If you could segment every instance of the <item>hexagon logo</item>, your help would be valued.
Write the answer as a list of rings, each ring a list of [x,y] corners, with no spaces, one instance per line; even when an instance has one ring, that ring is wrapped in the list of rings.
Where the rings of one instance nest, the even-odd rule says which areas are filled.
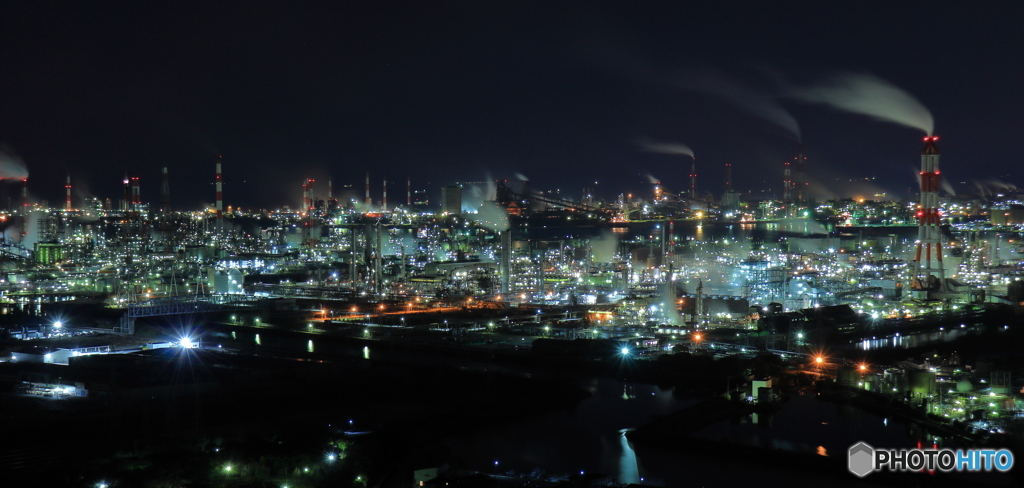
[[[850,472],[859,477],[863,477],[870,473],[874,470],[874,464],[873,460],[874,454],[874,449],[869,445],[863,442],[859,442],[849,448],[848,468]]]

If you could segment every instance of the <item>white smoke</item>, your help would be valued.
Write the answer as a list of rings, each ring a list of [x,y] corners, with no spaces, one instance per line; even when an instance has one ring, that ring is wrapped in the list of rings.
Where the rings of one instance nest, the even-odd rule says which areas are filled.
[[[707,71],[703,73],[691,74],[681,80],[678,85],[685,89],[706,93],[720,97],[752,115],[768,121],[784,129],[797,141],[801,141],[801,131],[796,119],[771,96],[757,91],[735,80],[713,71]]]
[[[493,201],[484,201],[475,215],[470,217],[482,226],[490,230],[497,232],[501,232],[507,230],[510,226],[506,209]]]
[[[0,180],[5,179],[18,179],[27,178],[29,174],[26,165],[10,148],[5,145],[0,145]]]
[[[950,196],[955,196],[956,194],[955,190],[950,183],[947,178],[942,178],[940,182],[940,184],[944,190],[948,192]]]
[[[644,176],[650,184],[660,184],[660,180],[649,173],[645,173],[641,175]]]
[[[485,200],[492,201],[496,200],[497,196],[497,185],[493,177],[489,173],[487,176],[484,198]]]
[[[619,241],[618,236],[609,230],[603,230],[599,238],[590,240],[592,251],[592,258],[594,262],[608,263],[612,261],[617,251]]]
[[[520,180],[525,182],[529,181],[529,178],[522,174],[518,172],[515,172],[514,175],[516,178]]]
[[[684,144],[668,142],[659,142],[647,139],[642,139],[637,142],[643,151],[663,154],[686,155],[695,158],[693,150]]]
[[[874,75],[864,74],[844,73],[833,76],[825,82],[815,86],[795,88],[791,90],[789,95],[793,98],[809,102],[826,104],[840,110],[857,113],[919,129],[932,136],[934,128],[934,121],[930,112],[920,102],[907,92]]]

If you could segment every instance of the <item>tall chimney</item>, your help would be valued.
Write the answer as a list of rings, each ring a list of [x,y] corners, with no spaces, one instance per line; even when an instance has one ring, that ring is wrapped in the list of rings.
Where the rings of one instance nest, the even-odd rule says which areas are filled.
[[[916,213],[919,230],[914,268],[912,289],[935,289],[935,284],[942,291],[946,291],[946,285],[943,266],[941,224],[938,198],[940,177],[939,164],[939,153],[935,143],[938,139],[937,135],[924,137],[925,145],[921,155],[920,186],[920,206]],[[922,247],[925,252],[925,258],[922,264]],[[933,263],[932,253],[933,249],[935,258]],[[935,278],[938,283],[932,283]]]
[[[310,196],[308,184],[308,177],[303,179],[302,184],[302,194],[301,211],[306,211],[309,207],[309,202]]]
[[[384,177],[383,184],[382,211],[386,212],[387,210],[388,203],[387,202],[387,182],[386,177]]]
[[[215,168],[216,173],[215,180],[216,205],[215,210],[217,229],[222,231],[223,227],[223,206],[222,183],[222,156],[218,155],[217,158]]]
[[[141,202],[140,186],[139,177],[131,177],[131,202],[133,205],[133,209],[137,210]]]
[[[27,236],[27,225],[29,210],[29,208],[27,178],[22,178],[23,185],[22,188],[22,208],[21,233],[22,237]]]
[[[783,195],[782,197],[783,203],[787,204],[792,203],[793,197],[792,193],[793,191],[793,184],[791,174],[791,163],[787,160],[784,164]]]
[[[70,174],[68,174],[66,180],[66,184],[65,186],[66,190],[66,194],[65,211],[69,212],[72,210],[71,191],[71,181]]]
[[[407,176],[407,207],[411,207],[412,203],[411,198],[411,176]]]
[[[807,198],[806,191],[808,184],[806,180],[805,167],[806,158],[804,156],[802,149],[802,144],[800,144],[798,152],[797,161],[796,196],[795,194],[796,200],[799,204],[804,205],[808,203]]]
[[[695,163],[695,158],[692,158],[691,166],[690,181],[690,199],[697,200],[696,179],[697,177]]]
[[[161,193],[161,212],[165,213],[169,212],[170,202],[169,191],[168,170],[167,166],[162,168]]]
[[[368,211],[372,204],[370,194],[370,173],[366,171],[365,184],[365,204]]]
[[[123,181],[123,190],[122,211],[125,212],[125,216],[127,216],[127,213],[131,205],[131,195],[130,180],[126,171]]]

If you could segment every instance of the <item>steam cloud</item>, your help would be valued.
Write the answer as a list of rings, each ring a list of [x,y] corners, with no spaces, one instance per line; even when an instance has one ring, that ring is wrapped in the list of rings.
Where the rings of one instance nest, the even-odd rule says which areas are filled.
[[[5,179],[19,179],[28,177],[28,171],[23,161],[18,157],[14,153],[9,147],[0,144],[0,180]]]
[[[870,116],[882,120],[893,122],[921,130],[931,136],[934,129],[934,121],[930,112],[920,102],[907,92],[873,75],[848,73],[834,76],[824,84],[791,90],[790,97],[804,101],[825,104],[837,109]]]
[[[617,251],[619,241],[618,236],[606,229],[601,232],[600,238],[590,240],[592,248],[592,258],[594,262],[606,263],[612,261]]]
[[[649,173],[646,173],[641,176],[643,176],[647,179],[650,184],[660,184],[660,180],[655,177]]]
[[[950,183],[946,178],[942,178],[940,182],[942,188],[946,191],[952,196],[955,196],[956,194],[955,190]]]
[[[529,178],[524,175],[520,173],[517,172],[513,174],[518,179],[525,182],[529,181]]]
[[[692,149],[685,145],[680,143],[662,142],[658,142],[645,139],[637,141],[643,151],[663,154],[686,155],[691,157],[695,157]]]
[[[510,226],[507,212],[503,207],[492,201],[484,201],[480,207],[477,213],[473,218],[480,225],[490,230],[497,232],[508,230]]]
[[[784,129],[797,141],[801,141],[801,131],[796,119],[771,96],[757,91],[732,79],[715,72],[706,72],[693,76],[689,76],[679,84],[684,89],[706,93],[722,98],[750,114],[768,121]]]

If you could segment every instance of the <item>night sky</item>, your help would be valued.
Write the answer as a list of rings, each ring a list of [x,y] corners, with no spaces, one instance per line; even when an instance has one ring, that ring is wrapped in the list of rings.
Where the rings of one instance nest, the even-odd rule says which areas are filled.
[[[473,1],[469,2],[166,2],[69,2],[64,6],[24,1],[4,8],[0,33],[0,141],[28,167],[32,196],[60,205],[65,174],[72,173],[76,195],[118,199],[125,171],[142,178],[144,200],[158,202],[160,167],[169,166],[173,206],[184,209],[213,201],[213,157],[224,157],[225,204],[262,207],[298,204],[304,176],[317,177],[319,194],[332,175],[337,189],[349,183],[361,194],[364,171],[372,171],[374,199],[386,174],[395,186],[392,204],[400,198],[406,175],[436,195],[445,183],[528,176],[532,189],[556,189],[573,198],[596,180],[599,195],[610,198],[624,191],[649,192],[647,173],[676,189],[688,186],[689,157],[640,151],[639,140],[687,144],[697,155],[700,191],[721,195],[725,163],[732,163],[736,189],[758,196],[779,195],[782,161],[793,158],[798,144],[791,132],[758,114],[757,103],[784,109],[799,123],[815,197],[868,196],[881,191],[897,197],[911,196],[923,131],[799,100],[793,93],[843,74],[870,74],[905,90],[933,114],[943,172],[957,192],[973,191],[975,181],[1024,184],[1019,143],[1024,135],[1024,3],[1017,1],[955,2],[604,2],[584,7],[574,2]],[[5,197],[19,190],[10,182],[0,188]],[[722,96],[722,87],[746,96]]]

